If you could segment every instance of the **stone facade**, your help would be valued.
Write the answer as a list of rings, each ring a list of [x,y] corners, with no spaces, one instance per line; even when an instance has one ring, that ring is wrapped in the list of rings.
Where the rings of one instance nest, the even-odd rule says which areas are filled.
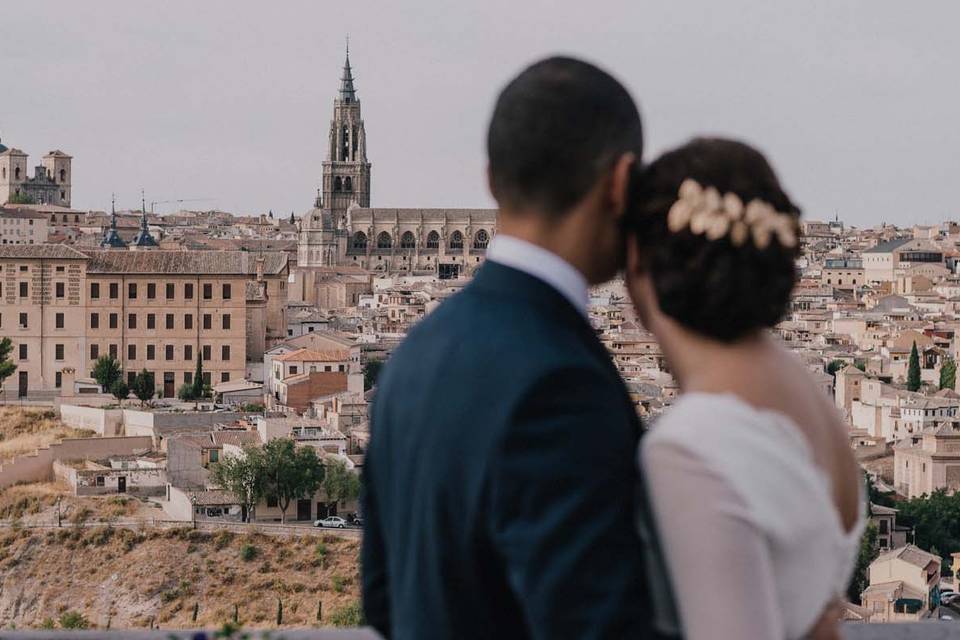
[[[12,356],[19,369],[5,383],[6,393],[21,395],[60,388],[65,367],[90,375],[98,357],[112,354],[120,363],[128,379],[143,369],[153,373],[158,396],[172,397],[181,384],[191,382],[198,354],[204,358],[204,373],[211,384],[244,378],[247,358],[261,359],[265,344],[285,336],[285,315],[287,267],[286,254],[273,252],[175,251],[90,250],[82,252],[60,245],[0,245],[1,292],[0,320],[14,344]],[[266,323],[247,324],[248,295],[255,292],[250,302]],[[265,334],[248,340],[251,331]]]
[[[34,168],[34,177],[29,177],[27,170],[28,155],[19,149],[6,147],[0,143],[0,205],[18,198],[25,198],[39,204],[51,204],[70,208],[71,197],[72,157],[60,150],[51,151],[43,157],[42,163]]]
[[[41,244],[47,242],[49,235],[48,215],[30,210],[23,210],[15,208],[0,208],[0,244]]]

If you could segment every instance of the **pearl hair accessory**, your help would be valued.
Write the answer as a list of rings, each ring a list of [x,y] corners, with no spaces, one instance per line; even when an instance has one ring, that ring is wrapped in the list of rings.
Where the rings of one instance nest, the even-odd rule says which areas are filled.
[[[678,194],[678,199],[671,207],[667,217],[668,229],[675,234],[687,228],[695,235],[703,235],[711,242],[727,236],[735,247],[741,247],[749,238],[757,248],[762,250],[768,247],[774,235],[781,246],[791,248],[797,245],[796,221],[792,215],[778,212],[768,203],[758,199],[751,200],[745,207],[740,197],[733,193],[720,194],[713,186],[704,188],[695,180],[688,178],[681,184]]]

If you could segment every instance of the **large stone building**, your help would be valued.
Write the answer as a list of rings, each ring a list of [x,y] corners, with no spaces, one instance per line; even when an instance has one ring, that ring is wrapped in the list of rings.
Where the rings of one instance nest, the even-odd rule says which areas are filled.
[[[323,164],[322,186],[314,207],[301,218],[298,251],[298,270],[352,266],[374,271],[435,274],[442,278],[452,278],[472,272],[482,261],[488,244],[496,230],[496,209],[422,209],[370,208],[371,165],[366,155],[367,145],[360,104],[354,84],[348,52],[330,126],[327,159]]]
[[[43,157],[41,164],[35,167],[33,177],[28,176],[27,165],[28,155],[19,149],[7,147],[0,142],[0,205],[13,201],[21,203],[51,204],[70,208],[71,196],[71,167],[72,157],[60,150],[51,151]]]
[[[159,396],[172,397],[180,385],[191,382],[198,355],[204,359],[204,375],[212,384],[245,378],[247,360],[261,361],[264,348],[286,337],[285,305],[288,269],[286,254],[279,252],[134,250],[112,249],[79,251],[64,245],[0,245],[0,328],[14,343],[12,357],[18,368],[4,386],[7,394],[28,395],[60,388],[65,367],[90,376],[96,359],[107,354],[118,359],[128,379],[143,369],[153,374]]]
[[[47,242],[49,235],[48,215],[28,209],[21,209],[14,205],[9,207],[0,207],[0,244],[4,245],[13,244],[41,244]]]

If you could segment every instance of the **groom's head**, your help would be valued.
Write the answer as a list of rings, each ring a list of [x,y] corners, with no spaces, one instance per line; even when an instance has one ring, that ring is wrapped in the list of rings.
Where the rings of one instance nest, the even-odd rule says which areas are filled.
[[[619,227],[626,205],[630,175],[642,152],[643,137],[639,111],[625,88],[609,74],[586,62],[566,57],[550,57],[525,69],[504,88],[496,102],[487,137],[490,188],[500,207],[500,230],[553,250],[578,268],[592,284],[608,280],[622,265],[624,241]]]

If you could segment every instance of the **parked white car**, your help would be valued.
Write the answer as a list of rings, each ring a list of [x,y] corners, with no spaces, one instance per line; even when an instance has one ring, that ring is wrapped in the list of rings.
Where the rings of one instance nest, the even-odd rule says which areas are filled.
[[[331,516],[326,518],[315,521],[314,525],[315,527],[338,528],[345,528],[347,524],[346,520],[337,516]]]

